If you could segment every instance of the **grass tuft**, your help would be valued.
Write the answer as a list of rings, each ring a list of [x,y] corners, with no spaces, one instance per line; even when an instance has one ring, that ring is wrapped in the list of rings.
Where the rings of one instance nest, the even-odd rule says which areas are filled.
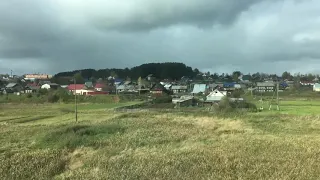
[[[61,127],[45,135],[39,142],[39,146],[45,148],[45,147],[62,148],[68,148],[73,149],[79,147],[98,147],[102,145],[99,140],[104,139],[110,138],[112,136],[117,134],[121,134],[125,132],[125,128],[117,124],[110,124],[106,125],[71,125],[65,127]]]

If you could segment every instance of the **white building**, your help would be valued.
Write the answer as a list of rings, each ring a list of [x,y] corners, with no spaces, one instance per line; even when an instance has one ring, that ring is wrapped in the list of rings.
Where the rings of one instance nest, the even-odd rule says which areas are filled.
[[[318,92],[320,92],[320,84],[314,84],[313,87],[313,91]]]
[[[59,85],[55,83],[46,83],[48,84],[43,84],[41,87],[41,89],[58,89]]]
[[[217,102],[221,101],[222,98],[227,95],[227,91],[220,91],[216,89],[217,90],[212,91],[206,98],[207,98],[206,101],[209,102]]]

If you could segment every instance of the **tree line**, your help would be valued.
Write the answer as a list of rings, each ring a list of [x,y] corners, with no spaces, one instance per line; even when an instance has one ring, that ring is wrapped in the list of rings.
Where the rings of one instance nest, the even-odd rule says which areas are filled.
[[[190,67],[182,63],[150,63],[144,64],[131,68],[118,69],[114,68],[108,69],[99,69],[101,70],[89,69],[78,70],[67,72],[62,72],[55,75],[55,77],[68,77],[73,76],[79,72],[82,76],[82,77],[86,79],[95,78],[107,78],[111,76],[114,77],[123,79],[128,78],[137,79],[140,77],[145,77],[151,74],[155,77],[161,79],[168,79],[177,80],[184,76],[188,76],[188,77],[192,78],[196,76],[197,70],[194,70]]]
[[[59,82],[64,81],[63,78],[72,77],[76,77],[78,83],[82,82],[86,80],[97,79],[106,79],[109,77],[119,78],[124,80],[127,79],[137,80],[140,77],[144,78],[151,74],[158,79],[179,80],[183,77],[196,80],[208,80],[208,79],[217,81],[234,82],[240,81],[244,74],[245,75],[247,79],[254,82],[258,82],[267,79],[277,80],[302,81],[312,81],[319,77],[319,75],[311,74],[292,74],[288,71],[283,72],[281,76],[275,74],[261,73],[259,72],[251,74],[245,74],[239,71],[235,71],[229,74],[227,73],[217,74],[219,73],[202,72],[195,68],[189,67],[182,63],[169,62],[167,63],[152,63],[144,64],[129,69],[129,68],[120,69],[112,68],[101,69],[97,70],[93,69],[85,69],[66,72],[62,72],[58,73],[53,77],[53,81]],[[64,82],[71,81],[66,79]]]

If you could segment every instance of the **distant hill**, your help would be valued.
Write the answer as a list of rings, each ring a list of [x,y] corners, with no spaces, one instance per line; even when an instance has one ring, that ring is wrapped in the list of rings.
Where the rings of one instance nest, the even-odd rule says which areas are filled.
[[[193,77],[197,76],[198,70],[196,69],[194,70],[190,67],[182,63],[169,62],[167,63],[153,63],[143,64],[139,66],[134,67],[130,69],[129,68],[119,69],[111,68],[113,69],[101,69],[97,70],[93,69],[86,69],[78,70],[67,72],[61,72],[56,74],[55,77],[69,77],[74,75],[77,73],[81,73],[82,77],[86,79],[95,78],[106,78],[110,76],[116,76],[120,78],[125,78],[129,77],[133,79],[138,79],[141,75],[141,77],[145,77],[151,74],[156,78],[165,79],[173,79],[171,80],[179,79],[184,76]]]

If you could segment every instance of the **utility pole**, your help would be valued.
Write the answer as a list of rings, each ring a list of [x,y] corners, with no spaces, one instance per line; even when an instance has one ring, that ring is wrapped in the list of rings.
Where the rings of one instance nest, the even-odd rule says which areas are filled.
[[[138,79],[138,83],[139,93],[139,97],[141,94],[141,77],[139,77]]]
[[[277,110],[279,111],[280,110],[279,105],[279,92],[278,94],[279,90],[279,80],[277,83]]]
[[[74,88],[75,102],[75,116],[76,124],[78,122],[77,111],[77,99],[76,86],[76,80],[74,77]]]

